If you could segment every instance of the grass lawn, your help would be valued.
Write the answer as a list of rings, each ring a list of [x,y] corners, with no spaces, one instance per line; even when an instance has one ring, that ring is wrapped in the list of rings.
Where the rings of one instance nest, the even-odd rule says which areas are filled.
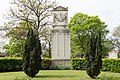
[[[84,70],[83,71],[81,70],[41,70],[37,76],[36,77],[32,79],[28,77],[24,74],[24,72],[20,71],[22,72],[4,72],[0,73],[0,80],[91,80],[88,76]],[[120,80],[120,74],[118,73],[104,72],[102,72],[99,76],[100,79],[98,80],[103,80],[102,78],[104,78],[106,76],[111,78],[112,77],[112,79],[110,79],[110,80],[114,79],[113,78],[115,79],[113,80]],[[108,79],[104,79],[105,80],[109,80]]]

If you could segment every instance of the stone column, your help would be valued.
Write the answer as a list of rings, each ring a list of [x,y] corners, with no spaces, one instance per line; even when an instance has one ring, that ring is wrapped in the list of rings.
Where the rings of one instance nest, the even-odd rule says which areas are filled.
[[[51,29],[52,43],[51,42],[52,48],[51,52],[52,54],[51,53],[52,57],[51,55],[52,59],[52,66],[70,66],[70,32],[67,25],[68,23],[68,8],[65,8],[61,6],[59,6],[53,9],[53,28]]]

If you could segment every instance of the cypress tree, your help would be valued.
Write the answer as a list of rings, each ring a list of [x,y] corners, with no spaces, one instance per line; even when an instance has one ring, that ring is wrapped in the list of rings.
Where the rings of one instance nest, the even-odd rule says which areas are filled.
[[[35,76],[39,71],[41,64],[40,66],[41,62],[41,54],[42,54],[40,41],[38,37],[34,32],[32,29],[29,29],[27,36],[27,38],[24,46],[23,59],[23,69],[26,74],[31,77],[35,77]]]
[[[86,54],[85,59],[86,57],[86,71],[89,76],[93,79],[94,79],[100,74],[100,70],[102,67],[102,61],[101,57],[102,53],[101,38],[101,33],[99,32],[95,33],[93,32],[92,31],[88,37],[89,38],[87,42]]]

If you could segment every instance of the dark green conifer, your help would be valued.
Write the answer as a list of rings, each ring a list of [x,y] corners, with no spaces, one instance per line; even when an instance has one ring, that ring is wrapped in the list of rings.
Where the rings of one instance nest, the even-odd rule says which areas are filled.
[[[86,59],[86,71],[89,76],[94,79],[100,74],[100,70],[102,67],[102,61],[101,57],[102,53],[101,38],[101,33],[99,32],[97,33],[91,32],[88,38],[89,38],[87,42],[86,57],[85,55]]]
[[[27,38],[24,46],[23,59],[23,69],[26,74],[31,77],[34,77],[39,71],[41,64],[41,54],[42,54],[40,41],[38,37],[37,35],[36,37],[36,35],[32,29],[29,29],[27,36]]]

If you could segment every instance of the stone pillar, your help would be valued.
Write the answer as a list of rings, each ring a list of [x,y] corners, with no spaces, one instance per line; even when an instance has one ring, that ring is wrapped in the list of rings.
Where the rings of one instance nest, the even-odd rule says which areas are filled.
[[[68,8],[65,8],[61,6],[54,8],[53,11],[53,28],[51,30],[52,44],[51,42],[52,48],[51,52],[52,54],[51,53],[52,57],[51,55],[52,59],[52,66],[70,66],[70,32],[67,25],[68,25]]]

